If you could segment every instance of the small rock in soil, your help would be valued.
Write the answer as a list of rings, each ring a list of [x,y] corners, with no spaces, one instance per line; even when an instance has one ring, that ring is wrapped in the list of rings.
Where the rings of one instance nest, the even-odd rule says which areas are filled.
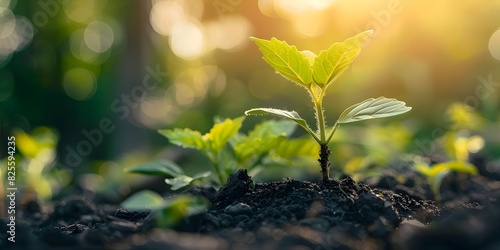
[[[249,205],[240,202],[236,204],[227,206],[224,210],[224,212],[230,215],[234,215],[233,216],[246,214],[247,215],[252,213],[252,209]]]

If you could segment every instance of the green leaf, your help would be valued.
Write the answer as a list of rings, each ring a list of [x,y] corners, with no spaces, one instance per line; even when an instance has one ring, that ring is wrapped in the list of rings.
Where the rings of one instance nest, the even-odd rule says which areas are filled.
[[[163,208],[159,210],[156,214],[156,219],[157,226],[161,227],[165,227],[169,228],[174,227],[179,224],[183,220],[185,220],[194,214],[198,214],[204,212],[209,202],[204,199],[197,197],[182,195],[178,195],[174,199],[170,199],[164,202]]]
[[[305,120],[301,118],[299,114],[297,112],[293,111],[289,111],[277,109],[269,108],[256,108],[254,109],[246,110],[245,115],[274,115],[283,118],[289,119],[295,122],[302,127],[307,128],[308,128],[308,126]]]
[[[407,107],[405,103],[392,98],[379,97],[375,99],[371,98],[367,99],[346,109],[340,116],[337,123],[347,123],[376,118],[388,117],[398,115],[410,111],[412,107]]]
[[[169,178],[165,179],[165,182],[170,185],[172,190],[177,190],[184,187],[188,186],[193,180],[193,178],[185,175],[181,175],[183,176],[178,176],[174,178]]]
[[[222,122],[214,125],[207,136],[210,143],[211,150],[216,153],[220,151],[229,139],[237,133],[241,127],[242,123],[245,118],[244,116],[233,119],[234,120],[227,118]]]
[[[295,122],[300,126],[306,130],[319,144],[320,140],[318,137],[309,126],[308,126],[306,121],[300,117],[298,113],[294,111],[289,111],[270,108],[256,108],[254,109],[246,110],[245,115],[264,115],[268,114],[273,115],[291,120]]]
[[[125,209],[133,210],[156,209],[163,207],[164,201],[162,197],[158,194],[154,192],[148,190],[144,190],[136,193],[131,196],[121,203],[120,206]]]
[[[168,138],[171,143],[183,147],[188,148],[192,148],[200,150],[205,150],[206,145],[200,132],[192,130],[187,128],[183,129],[179,128],[176,128],[172,130],[168,129],[158,130],[160,134]]]
[[[285,41],[281,41],[275,38],[271,38],[271,40],[266,40],[252,37],[251,40],[256,43],[263,54],[263,59],[275,69],[279,73],[289,80],[304,86],[308,87],[312,81],[312,69],[307,57],[304,53],[299,52],[295,46],[288,45]]]
[[[458,161],[451,161],[445,162],[435,164],[430,167],[428,165],[421,163],[416,165],[416,170],[430,178],[435,178],[439,176],[447,173],[451,171],[461,173],[473,174],[477,174],[478,170],[475,166],[469,163]]]
[[[234,147],[234,152],[239,162],[242,162],[250,158],[259,156],[268,152],[275,147],[289,135],[293,133],[296,126],[295,122],[288,120],[270,120],[261,123],[255,126],[254,129],[249,132],[248,135],[235,142]]]
[[[174,178],[169,178],[165,179],[165,182],[170,185],[171,185],[171,189],[175,191],[181,188],[188,186],[194,181],[204,178],[208,177],[211,173],[210,171],[206,171],[195,175],[191,177],[184,175],[178,176]]]
[[[315,141],[308,138],[299,138],[297,139],[289,139],[284,141],[279,144],[275,151],[276,155],[281,158],[288,159],[296,157],[318,157],[318,153],[320,150],[320,146]]]
[[[127,172],[134,173],[150,175],[157,175],[171,177],[176,177],[184,174],[183,170],[176,164],[175,163],[170,161],[162,160],[163,161],[158,161],[145,163],[138,166],[127,169],[126,170]]]
[[[211,172],[210,171],[207,171],[203,172],[196,174],[192,177],[193,181],[199,180],[207,177],[211,175]]]
[[[373,31],[369,30],[356,35],[356,36],[349,38],[342,42],[333,44],[328,50],[321,51],[319,55],[314,59],[313,70],[313,78],[316,83],[323,88],[338,78],[348,67],[354,60],[360,52],[362,44]]]
[[[287,120],[270,120],[261,123],[255,126],[253,130],[248,133],[248,137],[252,138],[253,137],[257,138],[258,137],[280,136],[281,135],[287,136],[293,133],[297,125],[293,121]]]
[[[285,135],[279,136],[255,137],[250,137],[235,146],[234,151],[237,158],[240,163],[252,157],[260,156],[260,155],[268,152],[273,149],[278,145],[285,139]]]

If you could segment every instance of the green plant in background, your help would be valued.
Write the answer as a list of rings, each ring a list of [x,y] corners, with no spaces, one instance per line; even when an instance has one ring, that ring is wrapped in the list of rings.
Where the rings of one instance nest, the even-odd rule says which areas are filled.
[[[425,163],[417,163],[415,166],[416,171],[424,175],[427,179],[436,200],[439,201],[440,199],[440,190],[441,184],[443,180],[446,176],[452,172],[460,173],[473,174],[477,174],[477,168],[473,165],[469,163],[460,161],[449,161],[435,164],[430,166]]]
[[[220,166],[223,161],[221,159],[224,155],[221,153],[228,140],[238,132],[242,125],[244,117],[239,117],[235,119],[226,119],[223,121],[214,125],[209,132],[203,135],[199,131],[195,131],[187,128],[182,129],[180,128],[176,128],[172,130],[158,130],[158,132],[168,138],[170,142],[181,147],[197,149],[204,153],[208,158],[213,166],[217,175],[218,179],[221,184],[225,181],[224,166]]]
[[[471,107],[463,103],[453,103],[447,108],[446,115],[451,123],[451,129],[445,133],[442,138],[442,145],[449,159],[465,162],[469,162],[469,153],[475,153],[482,149],[484,145],[484,139],[479,135],[471,135],[472,131],[480,129],[482,127],[483,121],[482,117]]]
[[[151,213],[155,214],[157,225],[160,227],[171,227],[175,226],[188,217],[201,212],[204,211],[208,203],[206,200],[196,197],[185,195],[179,195],[172,199],[165,200],[162,196],[152,191],[144,190],[134,194],[120,204],[120,207],[130,210],[142,210],[151,211]]]
[[[416,171],[426,176],[436,200],[440,200],[440,189],[442,181],[448,174],[452,172],[476,175],[478,171],[476,167],[470,163],[469,156],[470,153],[476,153],[484,147],[484,139],[478,135],[471,135],[471,131],[480,128],[482,123],[482,118],[469,106],[463,103],[453,103],[448,108],[446,112],[446,116],[451,123],[450,130],[445,133],[439,140],[449,161],[442,162],[432,165],[425,163],[421,160],[417,160],[415,164]]]
[[[356,181],[363,181],[371,177],[382,175],[385,172],[381,169],[391,165],[396,168],[400,166],[401,156],[404,155],[405,149],[412,140],[412,131],[403,124],[394,122],[387,124],[370,124],[367,129],[357,128],[353,126],[337,132],[343,132],[340,136],[336,133],[337,144],[342,143],[342,146],[335,148],[332,152],[335,157],[344,159],[345,163],[342,167],[343,174],[347,174]],[[339,137],[344,137],[342,141],[338,141]]]
[[[253,175],[268,167],[277,166],[294,165],[289,159],[310,158],[320,149],[308,138],[297,138],[291,139],[286,137],[292,134],[296,127],[294,122],[285,120],[277,121],[266,121],[257,125],[247,134],[239,133],[244,117],[239,117],[234,119],[226,119],[217,123],[204,135],[197,131],[186,128],[179,128],[159,130],[158,132],[168,138],[171,143],[186,148],[196,149],[203,153],[210,161],[218,178],[219,184],[223,184],[229,175],[239,167],[247,169]],[[194,182],[210,176],[212,171],[201,172],[193,176],[188,176],[176,163],[165,160],[161,160],[142,164],[126,170],[129,172],[149,175],[166,176],[165,182],[170,185],[173,191],[190,185]]]
[[[411,109],[402,102],[395,99],[382,97],[367,99],[346,109],[340,116],[331,129],[327,129],[323,107],[323,99],[327,89],[347,68],[354,60],[361,51],[361,46],[372,31],[365,31],[342,42],[333,44],[329,49],[322,51],[317,55],[310,51],[298,51],[296,47],[274,38],[267,40],[256,38],[250,38],[256,43],[263,54],[263,59],[285,78],[305,88],[308,92],[314,105],[317,125],[317,131],[312,130],[305,120],[301,118],[297,112],[268,108],[257,108],[246,111],[245,115],[258,115],[269,114],[288,119],[293,121],[306,130],[320,146],[319,158],[323,180],[328,180],[330,165],[329,158],[330,152],[328,145],[338,127],[342,124],[364,120],[398,115],[407,112]]]
[[[160,161],[149,162],[142,164],[138,166],[127,169],[126,171],[131,173],[135,173],[148,175],[163,176],[167,177],[165,180],[166,183],[170,185],[172,190],[177,190],[183,187],[190,185],[196,181],[204,178],[210,176],[211,172],[207,171],[199,173],[193,176],[189,176],[185,174],[183,170],[175,163],[170,161],[164,160],[158,160]]]
[[[24,184],[27,193],[32,192],[36,193],[42,199],[48,200],[63,187],[67,185],[71,179],[69,170],[56,166],[56,149],[58,141],[58,137],[54,130],[47,127],[36,127],[30,135],[21,130],[16,130],[12,132],[16,139],[16,147],[22,157],[18,158],[19,162],[15,165],[24,170],[22,171],[17,171],[20,182]]]

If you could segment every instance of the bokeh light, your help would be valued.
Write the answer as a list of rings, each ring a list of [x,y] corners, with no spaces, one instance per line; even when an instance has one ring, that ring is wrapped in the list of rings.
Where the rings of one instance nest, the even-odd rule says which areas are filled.
[[[113,30],[109,25],[104,22],[100,21],[95,21],[87,26],[84,32],[84,39],[87,46],[93,51],[98,53],[102,53],[106,51],[113,45],[114,39],[114,34]]]
[[[78,101],[82,101],[88,99],[92,97],[96,90],[96,77],[92,71],[82,68],[77,68],[69,70],[65,73],[63,83],[64,89],[67,95],[73,99]]]
[[[88,21],[95,13],[95,1],[93,0],[74,0],[70,1],[67,1],[62,5],[64,9],[64,12],[68,18],[76,22],[83,23]]]
[[[170,46],[174,54],[179,57],[186,60],[191,60],[196,59],[201,56],[204,51],[204,43],[205,41],[201,26],[200,25],[190,21],[182,21],[174,24],[171,31],[170,41]]]
[[[28,44],[30,43],[34,35],[34,29],[32,24],[27,18],[20,16],[16,17],[10,9],[6,7],[0,7],[0,63],[7,58],[13,53],[22,49]],[[4,6],[8,4],[3,3]]]
[[[172,28],[177,22],[182,21],[186,19],[186,14],[185,14],[181,4],[177,1],[158,1],[153,4],[152,9],[150,13],[150,22],[154,30],[159,34],[166,36],[170,36]]]
[[[490,38],[488,46],[490,52],[492,57],[496,59],[496,60],[500,60],[500,29],[499,29],[495,31]]]
[[[228,14],[222,19],[215,21],[207,22],[205,26],[207,38],[209,44],[208,46],[211,50],[216,48],[226,50],[234,50],[242,47],[248,43],[248,38],[252,32],[252,25],[247,19],[240,15],[234,15]]]
[[[73,32],[70,38],[70,50],[73,56],[78,59],[88,63],[92,63],[93,62],[98,58],[99,54],[95,51],[89,48],[85,40],[85,29],[80,29]]]

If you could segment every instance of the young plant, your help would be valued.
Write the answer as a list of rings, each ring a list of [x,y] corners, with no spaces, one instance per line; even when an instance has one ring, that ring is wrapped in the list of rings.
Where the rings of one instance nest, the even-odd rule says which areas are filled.
[[[461,161],[449,161],[435,164],[431,166],[424,163],[417,163],[415,166],[416,171],[422,174],[426,177],[429,184],[434,195],[434,197],[438,202],[440,199],[440,190],[441,184],[444,179],[449,173],[453,172],[460,173],[473,174],[477,174],[477,168],[473,165],[469,163]]]
[[[156,222],[159,227],[173,228],[182,221],[193,215],[201,213],[205,210],[208,204],[207,200],[197,197],[186,195],[180,195],[173,198],[165,199],[157,193],[147,190],[146,190],[135,193],[129,197],[120,204],[120,207],[128,210],[149,211],[155,216]]]
[[[286,138],[295,131],[296,126],[294,122],[285,120],[277,121],[266,121],[256,125],[248,134],[239,133],[244,117],[240,117],[233,119],[227,119],[217,123],[204,135],[197,131],[186,128],[163,129],[158,132],[168,138],[172,144],[186,148],[196,149],[204,154],[210,161],[213,166],[221,185],[225,182],[226,178],[239,167],[245,168],[255,174],[264,168],[270,166],[290,165],[289,163],[279,164],[287,159],[294,157],[310,158],[318,149],[309,138],[302,138],[292,139]],[[187,176],[181,168],[173,162],[164,160],[149,162],[128,169],[126,172],[166,177],[165,182],[170,185],[173,191],[190,185],[194,182],[208,177],[212,171],[201,172],[193,176]]]
[[[199,131],[195,131],[187,128],[184,129],[176,128],[172,130],[168,129],[158,130],[158,132],[169,139],[171,143],[183,147],[197,149],[204,153],[208,157],[216,172],[220,184],[222,185],[226,178],[224,171],[224,167],[219,164],[223,161],[219,160],[225,155],[222,153],[227,141],[237,133],[241,127],[245,117],[239,117],[234,119],[226,119],[223,121],[214,125],[209,132],[203,135]]]
[[[246,111],[245,115],[258,115],[269,114],[292,120],[307,131],[320,146],[319,159],[323,180],[328,180],[330,165],[329,158],[330,152],[328,145],[338,127],[342,124],[364,120],[398,115],[409,111],[412,107],[407,107],[404,102],[395,99],[382,97],[367,99],[346,109],[334,124],[332,128],[328,129],[325,119],[323,107],[323,99],[327,89],[349,66],[361,51],[361,46],[372,31],[363,32],[340,43],[334,43],[329,49],[321,51],[318,56],[309,50],[298,51],[296,47],[274,38],[267,40],[256,38],[251,38],[257,45],[263,54],[263,59],[285,78],[305,88],[311,97],[314,107],[317,126],[317,131],[312,130],[305,120],[301,118],[297,112],[270,108],[257,108]]]

